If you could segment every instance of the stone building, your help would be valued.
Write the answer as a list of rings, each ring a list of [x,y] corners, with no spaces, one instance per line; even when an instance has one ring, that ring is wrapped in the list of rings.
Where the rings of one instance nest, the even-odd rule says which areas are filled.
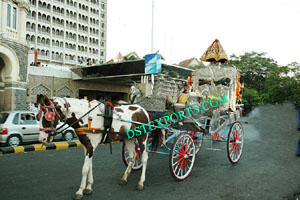
[[[76,65],[92,65],[105,63],[106,58],[107,8],[107,0],[33,0],[29,0],[30,11],[27,15],[26,20],[26,40],[28,41],[31,50],[37,49],[39,62],[47,64],[53,64],[72,67]]]
[[[26,98],[27,78],[27,64],[28,48],[26,40],[26,29],[25,20],[27,13],[29,9],[27,0],[19,0],[15,1],[9,0],[0,0],[0,9],[1,13],[0,22],[0,110],[21,110],[26,109],[26,102],[24,101]]]

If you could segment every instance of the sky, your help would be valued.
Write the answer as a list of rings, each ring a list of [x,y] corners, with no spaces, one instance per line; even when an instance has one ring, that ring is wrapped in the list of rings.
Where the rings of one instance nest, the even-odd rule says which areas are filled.
[[[114,58],[120,51],[123,56],[134,51],[141,57],[151,53],[152,3],[154,1],[154,5],[153,52],[159,51],[165,59],[167,64],[177,64],[181,61],[195,57],[199,59],[205,51],[215,39],[219,39],[224,49],[228,56],[234,54],[239,56],[247,52],[255,51],[259,53],[266,52],[268,57],[273,58],[280,65],[286,65],[292,62],[300,62],[300,0],[184,0],[107,0],[107,60]]]

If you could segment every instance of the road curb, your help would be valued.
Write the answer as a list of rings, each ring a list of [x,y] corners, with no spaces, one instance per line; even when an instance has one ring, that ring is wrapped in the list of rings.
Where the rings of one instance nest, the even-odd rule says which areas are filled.
[[[56,149],[63,149],[73,147],[78,147],[82,146],[82,145],[79,140],[75,140],[77,141],[61,142],[55,142],[47,144],[42,147],[42,144],[37,144],[21,146],[11,147],[1,147],[0,150],[0,154],[1,154],[20,153],[32,151],[40,151]]]

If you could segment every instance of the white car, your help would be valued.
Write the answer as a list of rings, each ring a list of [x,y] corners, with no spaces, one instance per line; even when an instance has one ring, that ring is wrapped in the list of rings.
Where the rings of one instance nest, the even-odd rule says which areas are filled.
[[[39,130],[40,128],[39,123],[36,119],[37,112],[33,111],[4,111],[0,113],[0,144],[3,144],[13,146],[17,146],[25,142],[38,142],[39,136]],[[54,139],[59,139],[67,141],[73,140],[76,135],[73,128],[69,127],[61,134],[56,135]],[[57,127],[57,128],[63,124],[61,122]],[[66,124],[61,130],[67,127]]]

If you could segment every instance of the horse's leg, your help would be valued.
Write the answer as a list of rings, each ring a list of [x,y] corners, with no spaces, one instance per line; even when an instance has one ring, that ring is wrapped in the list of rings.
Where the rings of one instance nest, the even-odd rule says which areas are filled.
[[[165,141],[166,137],[165,138],[166,134],[166,133],[165,129],[161,129],[162,134],[163,142],[161,145],[162,148],[166,143]]]
[[[120,181],[120,184],[125,184],[127,181],[127,179],[131,172],[132,166],[134,165],[136,154],[135,148],[134,139],[128,140],[129,139],[124,139],[125,145],[129,153],[129,159],[130,157],[129,162],[127,168],[125,171],[123,176]]]
[[[93,182],[94,182],[93,178],[92,161],[92,156],[89,160],[90,164],[89,162],[89,167],[87,184],[86,188],[83,191],[83,192],[85,195],[89,195],[93,192],[92,187]]]
[[[139,144],[141,148],[140,148],[142,152],[141,163],[142,161],[142,172],[139,183],[138,182],[137,188],[138,190],[142,190],[144,186],[143,184],[145,180],[146,168],[147,167],[148,153],[146,150],[147,144],[147,140],[148,134],[145,139],[142,143],[142,144],[140,142]],[[142,146],[142,145],[143,143],[144,147],[143,149]]]
[[[82,199],[83,195],[83,190],[85,189],[86,185],[87,175],[89,171],[90,167],[90,163],[91,163],[92,158],[93,157],[89,158],[89,155],[86,154],[87,151],[85,147],[83,145],[85,158],[82,170],[82,177],[81,184],[78,190],[75,194],[73,198],[75,200],[77,200]]]

